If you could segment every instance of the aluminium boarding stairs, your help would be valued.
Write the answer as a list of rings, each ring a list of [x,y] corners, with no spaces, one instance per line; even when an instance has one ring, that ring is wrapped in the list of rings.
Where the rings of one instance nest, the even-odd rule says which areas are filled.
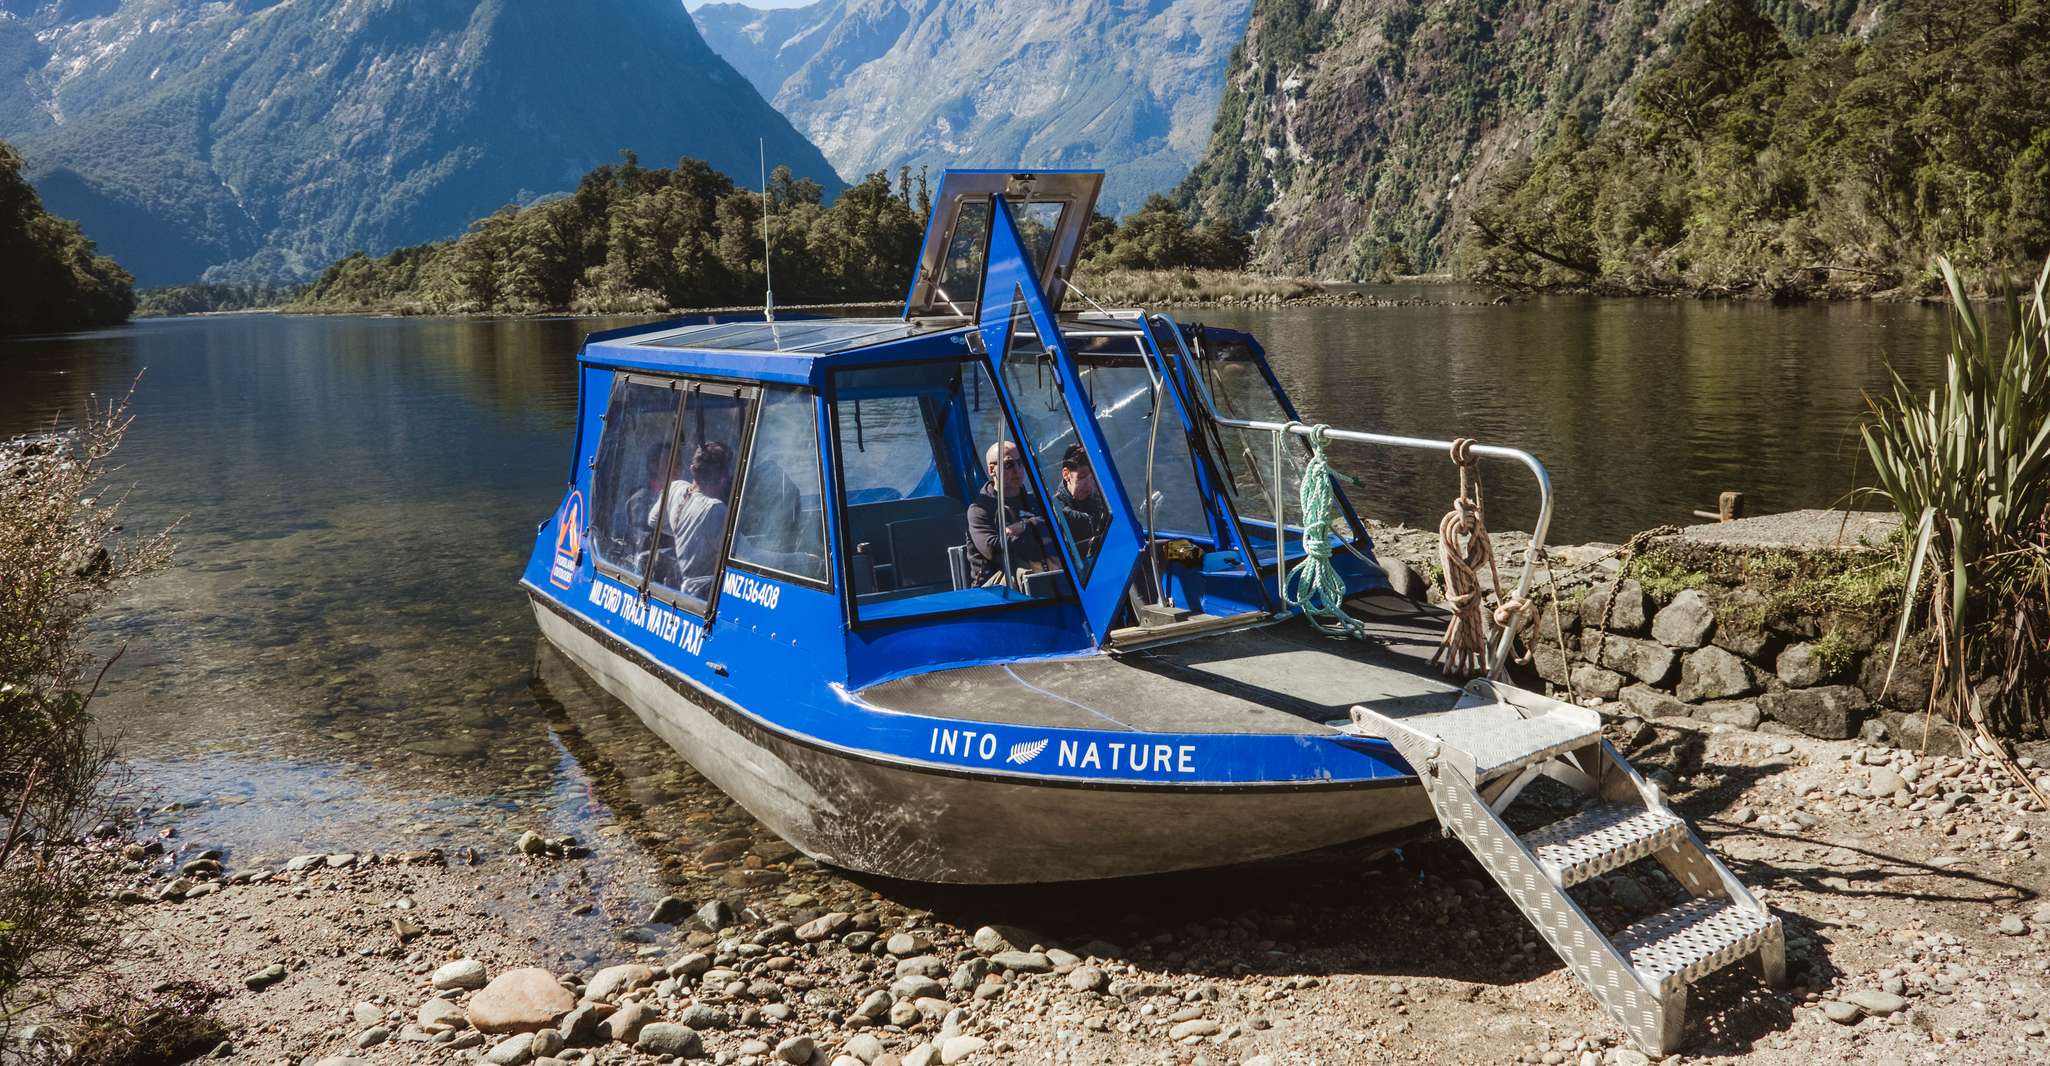
[[[1356,730],[1386,737],[1415,769],[1446,835],[1461,839],[1572,971],[1645,1052],[1657,1056],[1679,1046],[1691,983],[1748,956],[1767,983],[1777,987],[1786,982],[1782,924],[1735,877],[1602,736],[1598,713],[1483,679],[1470,682],[1455,705],[1447,710],[1389,716],[1358,706],[1351,710]],[[1565,891],[1576,884],[1646,857],[1655,858],[1694,898],[1629,926],[1612,936],[1604,935]],[[1600,798],[1597,806],[1520,836],[1499,816],[1540,773]]]

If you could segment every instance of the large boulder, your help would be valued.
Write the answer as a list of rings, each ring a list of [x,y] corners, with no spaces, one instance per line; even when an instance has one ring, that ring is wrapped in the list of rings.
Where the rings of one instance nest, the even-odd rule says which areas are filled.
[[[1626,679],[1622,675],[1591,663],[1581,662],[1573,665],[1571,673],[1571,686],[1575,695],[1582,698],[1593,697],[1608,701],[1617,699]]]
[[[1641,718],[1691,717],[1694,710],[1691,706],[1678,700],[1671,694],[1644,684],[1626,686],[1619,694],[1619,700],[1632,713]]]
[[[1680,681],[1675,694],[1682,700],[1692,703],[1745,696],[1760,691],[1761,686],[1755,672],[1747,663],[1725,649],[1712,646],[1693,651],[1683,661]]]
[[[1857,684],[1873,701],[1891,709],[1911,713],[1919,713],[1925,705],[1935,673],[1935,663],[1931,641],[1925,636],[1912,636],[1904,643],[1897,660],[1890,645],[1881,645],[1866,656],[1860,669]],[[1891,668],[1890,685],[1887,679]]]
[[[688,1026],[676,1023],[659,1022],[649,1024],[642,1028],[635,1043],[636,1049],[647,1054],[680,1057],[698,1057],[703,1049],[700,1035]]]
[[[1635,634],[1644,632],[1648,618],[1648,601],[1640,584],[1633,580],[1625,579],[1612,588],[1608,585],[1598,586],[1581,601],[1581,620],[1584,627],[1591,630],[1605,630],[1610,633]]]
[[[1728,591],[1721,599],[1710,642],[1746,659],[1760,659],[1773,641],[1765,622],[1771,611],[1771,604],[1763,593],[1746,585]]]
[[[1567,683],[1570,667],[1567,655],[1557,646],[1548,643],[1538,645],[1532,652],[1532,665],[1539,677],[1554,684],[1563,686]]]
[[[1856,686],[1839,685],[1799,689],[1788,689],[1770,693],[1760,699],[1759,705],[1764,714],[1811,736],[1828,739],[1848,739],[1858,735],[1860,723],[1871,702]]]
[[[471,959],[459,959],[447,963],[435,970],[430,979],[433,988],[440,990],[471,990],[483,988],[487,982],[487,970],[482,962]]]
[[[615,1003],[621,994],[641,988],[653,983],[657,976],[656,970],[646,965],[634,963],[617,965],[598,970],[583,993],[586,1000]]]
[[[1718,700],[1703,704],[1696,710],[1694,717],[1701,720],[1749,730],[1756,730],[1762,722],[1762,711],[1756,702],[1749,700]]]
[[[1626,674],[1645,684],[1662,685],[1670,681],[1679,663],[1678,655],[1671,649],[1657,642],[1612,635],[1596,641],[1596,631],[1588,630],[1583,633],[1583,654],[1602,667]]]
[[[1801,642],[1789,645],[1780,652],[1775,661],[1775,673],[1790,686],[1801,688],[1811,687],[1833,678],[1835,673],[1819,651],[1817,643]]]
[[[1707,596],[1698,590],[1686,589],[1677,594],[1670,603],[1659,611],[1652,621],[1652,636],[1668,646],[1689,649],[1698,648],[1707,643],[1716,622],[1714,609]]]
[[[467,1015],[472,1026],[483,1032],[492,1034],[531,1032],[553,1027],[577,1005],[577,998],[548,971],[537,967],[523,967],[504,972],[471,998]]]
[[[1921,712],[1909,713],[1882,708],[1879,713],[1879,720],[1883,725],[1887,740],[1897,746],[1910,748],[1930,754],[1955,757],[1962,756],[1969,746],[1965,736],[1956,726],[1940,716],[1931,716]]]

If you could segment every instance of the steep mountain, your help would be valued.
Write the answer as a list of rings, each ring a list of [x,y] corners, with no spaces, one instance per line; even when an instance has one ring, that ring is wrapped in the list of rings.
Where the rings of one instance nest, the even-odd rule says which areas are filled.
[[[1136,210],[1147,194],[1173,187],[1202,152],[1217,107],[1226,57],[1239,38],[1253,0],[821,0],[804,8],[763,11],[732,3],[706,5],[695,13],[707,41],[813,140],[845,175],[909,166],[1103,166],[1108,172],[1102,208],[1114,212]]]
[[[45,211],[34,189],[21,177],[21,159],[6,142],[0,142],[0,262],[8,265],[6,284],[0,286],[0,336],[18,333],[85,328],[124,322],[137,305],[131,276],[109,257],[99,255],[74,222],[52,216]]]
[[[1205,215],[1258,231],[1252,260],[1258,269],[1358,279],[1387,261],[1426,271],[1443,266],[1488,180],[1503,167],[1529,157],[1568,116],[1590,127],[1629,105],[1635,80],[1669,56],[1704,0],[1256,0],[1243,42],[1234,52],[1209,147],[1181,188],[1181,196]],[[1796,38],[1870,22],[1873,0],[1761,0],[1759,7]]]
[[[757,137],[766,138],[769,158],[837,190],[842,185],[823,156],[705,44],[678,0],[581,0],[573,5],[493,0],[0,0],[0,134],[19,144],[50,210],[80,220],[87,234],[149,285],[192,280],[302,279],[353,250],[381,251],[453,235],[503,205],[572,189],[585,172],[627,150],[663,164],[689,154],[737,177],[756,173]]]

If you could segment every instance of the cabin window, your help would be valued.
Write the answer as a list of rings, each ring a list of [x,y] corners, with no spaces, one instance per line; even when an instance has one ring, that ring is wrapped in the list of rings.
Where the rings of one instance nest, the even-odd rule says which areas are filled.
[[[613,389],[592,482],[591,539],[595,565],[638,586],[645,575],[655,538],[655,517],[664,487],[670,481],[677,417],[682,398],[681,382],[634,378],[621,375]]]
[[[990,199],[962,202],[947,241],[935,280],[935,296],[957,314],[971,314],[978,300],[990,224]]]
[[[662,505],[664,518],[658,523],[652,581],[653,588],[687,609],[705,614],[728,545],[731,503],[742,472],[742,452],[754,400],[753,389],[699,381],[688,385],[679,428],[675,465]]]
[[[1108,356],[1079,356],[1083,388],[1127,493],[1134,501],[1132,511],[1144,522],[1147,487],[1147,456],[1150,443],[1154,457],[1151,483],[1154,528],[1163,536],[1189,535],[1207,539],[1212,533],[1207,509],[1198,490],[1186,433],[1166,385],[1160,398],[1159,425],[1155,434],[1151,375],[1137,357],[1124,359]]]
[[[1024,249],[1028,252],[1035,272],[1044,287],[1046,283],[1045,276],[1066,207],[1065,203],[1054,201],[1038,201],[1020,203],[1007,200],[1013,220]]]
[[[1004,524],[1022,524],[1011,541],[1016,548],[1013,569],[1030,571],[1006,584],[1000,580],[1002,565],[979,553],[970,536],[970,514],[979,504],[985,517],[994,513],[984,457],[1000,435],[1016,441],[985,364],[970,360],[847,370],[834,374],[833,427],[843,511],[846,577],[859,620],[870,621],[941,611],[970,609],[1063,594],[1061,555],[1035,490],[1009,500]],[[985,520],[986,534],[997,528]],[[999,558],[1005,545],[995,542]]]
[[[763,390],[751,458],[741,494],[731,559],[735,562],[813,582],[827,582],[826,558],[818,434],[814,393],[793,388],[771,387]]]
[[[974,314],[979,298],[990,231],[990,199],[962,201],[935,275],[935,297],[956,314]],[[1035,271],[1043,285],[1068,204],[1063,201],[1037,201],[1026,203],[1006,200],[1010,214]]]
[[[707,615],[730,534],[729,505],[737,479],[743,475],[743,446],[753,407],[755,389],[717,383],[620,375],[611,397],[592,479],[594,562],[603,572],[695,613]]]

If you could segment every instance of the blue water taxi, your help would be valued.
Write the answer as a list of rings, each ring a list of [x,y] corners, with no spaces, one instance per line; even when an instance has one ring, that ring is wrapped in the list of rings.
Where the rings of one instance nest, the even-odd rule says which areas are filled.
[[[1101,179],[1099,172],[954,170],[943,176],[903,313],[887,318],[700,317],[591,334],[578,354],[580,399],[566,487],[522,577],[542,634],[718,786],[807,855],[849,869],[933,882],[1008,883],[1103,878],[1242,862],[1437,826],[1467,842],[1601,997],[1651,1045],[1675,1037],[1685,981],[1743,955],[1772,959],[1780,928],[1601,737],[1599,715],[1504,681],[1520,614],[1506,611],[1474,670],[1449,677],[1435,664],[1446,616],[1396,592],[1340,485],[1304,471],[1330,436],[1381,447],[1448,448],[1451,443],[1303,426],[1254,336],[1184,325],[1161,313],[1097,307],[1070,279]],[[1563,891],[1575,881],[1650,856],[1679,871],[1704,907],[1610,939],[1591,927]],[[1497,815],[1540,773],[1579,786],[1598,801],[1579,818],[1519,837]],[[1307,618],[1286,578],[1308,560],[1323,568],[1330,611]],[[1539,545],[1551,511],[1551,490],[1538,461],[1515,449],[1475,445],[1470,455],[1523,464],[1540,483]],[[1531,551],[1514,597],[1529,587]]]

